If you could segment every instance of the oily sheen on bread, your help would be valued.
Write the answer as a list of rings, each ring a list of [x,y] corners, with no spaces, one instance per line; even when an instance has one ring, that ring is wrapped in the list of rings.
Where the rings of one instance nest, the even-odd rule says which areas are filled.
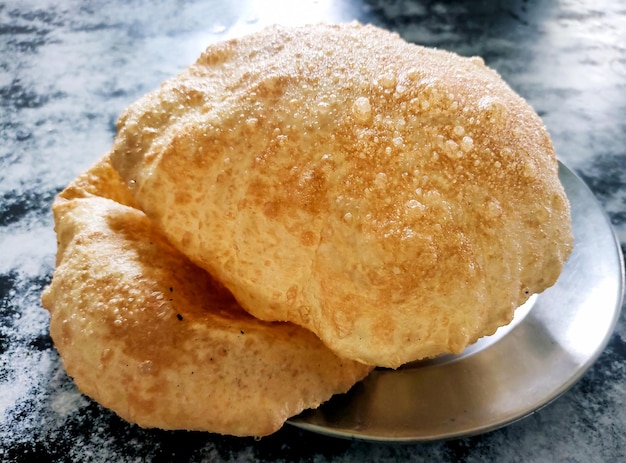
[[[54,202],[54,212],[59,244],[56,270],[51,284],[43,294],[42,302],[50,312],[50,331],[66,370],[81,391],[127,420],[145,427],[198,430],[243,436],[262,436],[278,430],[288,418],[307,408],[314,408],[336,393],[345,392],[372,369],[357,362],[338,358],[309,331],[289,323],[260,322],[241,309],[227,290],[172,247],[141,211],[132,207],[132,199],[106,157],[71,184]]]
[[[316,333],[337,355],[374,365],[394,367],[414,360],[460,350],[510,321],[517,306],[555,282],[572,247],[569,206],[558,176],[558,164],[548,133],[535,111],[481,60],[409,44],[396,35],[370,26],[346,24],[292,28],[272,27],[251,35],[210,46],[192,66],[128,108],[120,119],[111,159],[140,207],[175,247],[229,288],[246,311],[263,320],[291,321]]]

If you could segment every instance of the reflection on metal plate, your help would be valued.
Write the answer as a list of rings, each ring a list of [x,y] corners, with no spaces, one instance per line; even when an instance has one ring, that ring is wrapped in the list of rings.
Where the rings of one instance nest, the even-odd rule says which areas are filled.
[[[377,369],[348,393],[336,396],[316,410],[309,410],[289,421],[292,425],[312,431],[339,437],[388,442],[417,442],[478,434],[506,425],[529,414],[550,402],[572,386],[594,362],[606,345],[618,319],[623,297],[624,275],[621,251],[607,216],[583,182],[561,163],[560,177],[571,204],[575,241],[574,250],[556,284],[518,309],[514,321],[491,336],[483,339],[458,356],[449,355],[426,361],[412,363],[397,370]]]

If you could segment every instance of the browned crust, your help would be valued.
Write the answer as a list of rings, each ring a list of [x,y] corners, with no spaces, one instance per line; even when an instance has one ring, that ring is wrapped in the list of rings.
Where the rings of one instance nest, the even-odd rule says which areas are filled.
[[[288,320],[312,330],[337,354],[371,364],[394,367],[412,360],[445,352],[456,352],[511,320],[514,309],[555,282],[572,247],[569,206],[557,174],[557,162],[549,136],[537,113],[478,58],[468,58],[406,43],[396,35],[376,28],[350,24],[267,29],[256,34],[211,46],[191,67],[130,107],[120,119],[112,159],[140,206],[177,248],[224,283],[247,311],[264,320]]]

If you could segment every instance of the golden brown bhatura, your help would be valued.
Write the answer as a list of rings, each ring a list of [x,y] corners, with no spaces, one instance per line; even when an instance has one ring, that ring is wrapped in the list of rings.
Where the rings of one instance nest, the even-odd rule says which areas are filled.
[[[176,248],[225,285],[247,312],[265,321],[289,321],[311,330],[339,356],[373,365],[396,367],[407,362],[444,353],[455,353],[510,321],[517,306],[554,284],[572,247],[570,207],[558,178],[558,163],[546,128],[533,109],[481,60],[409,44],[396,35],[371,26],[344,24],[293,28],[275,27],[208,47],[193,65],[129,107],[120,119],[111,159],[140,207]]]
[[[50,311],[50,332],[65,368],[81,391],[125,419],[144,427],[197,430],[242,436],[263,436],[278,430],[288,418],[307,408],[315,408],[334,394],[345,392],[370,371],[371,367],[338,357],[311,332],[293,324],[263,322],[244,312],[225,288],[175,249],[140,210],[105,157],[66,188],[54,202],[55,226],[58,238],[57,266],[51,285],[43,292],[42,303]]]

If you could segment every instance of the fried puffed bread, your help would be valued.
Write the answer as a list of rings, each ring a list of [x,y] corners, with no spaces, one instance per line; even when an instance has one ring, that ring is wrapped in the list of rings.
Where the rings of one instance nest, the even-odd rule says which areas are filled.
[[[57,267],[51,284],[43,293],[43,304],[51,312],[50,331],[66,370],[81,391],[127,420],[145,427],[198,430],[243,436],[262,436],[278,430],[288,418],[307,408],[314,408],[336,393],[345,392],[372,369],[357,362],[339,359],[312,333],[293,324],[261,322],[241,309],[227,290],[172,247],[141,211],[132,207],[133,200],[106,158],[81,176],[58,197],[53,206],[58,240]]]
[[[312,330],[338,355],[374,365],[396,367],[406,362],[443,353],[456,353],[510,321],[517,306],[554,284],[572,247],[570,207],[558,178],[558,164],[547,130],[533,109],[480,60],[410,44],[394,34],[369,26],[350,24],[292,28],[272,27],[251,35],[210,46],[193,65],[129,107],[119,120],[112,160],[139,205],[179,250],[229,288],[243,307],[259,319],[289,321]]]

